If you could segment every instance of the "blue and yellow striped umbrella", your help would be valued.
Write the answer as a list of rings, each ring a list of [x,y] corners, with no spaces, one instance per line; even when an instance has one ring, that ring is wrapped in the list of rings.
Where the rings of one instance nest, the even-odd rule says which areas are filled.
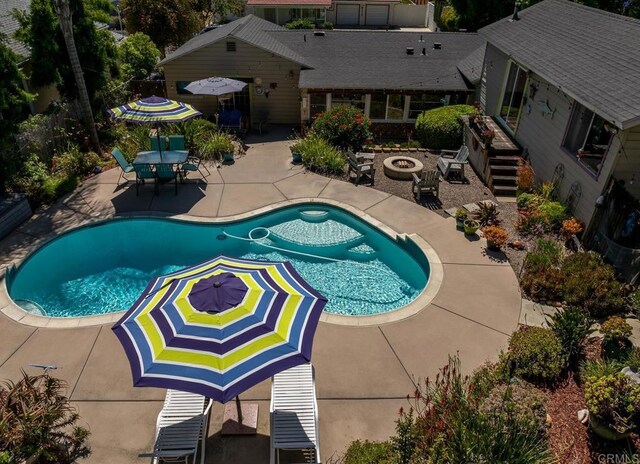
[[[303,280],[290,263],[248,260],[220,256],[203,263],[153,279],[128,312],[114,325],[113,330],[123,345],[131,366],[134,386],[149,386],[175,389],[200,394],[224,403],[254,385],[285,369],[310,361],[313,339],[320,315],[327,300]]]
[[[107,110],[113,119],[141,124],[154,124],[182,122],[201,115],[192,105],[156,96],[146,98]]]

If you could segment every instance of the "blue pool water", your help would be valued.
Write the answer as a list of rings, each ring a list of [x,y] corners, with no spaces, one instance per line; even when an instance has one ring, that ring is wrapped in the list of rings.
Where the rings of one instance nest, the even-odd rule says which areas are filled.
[[[58,237],[31,255],[7,280],[11,297],[24,308],[32,311],[39,306],[50,317],[71,317],[109,313],[128,309],[153,277],[171,272],[220,254],[237,257],[291,262],[301,276],[329,300],[324,310],[331,313],[356,316],[382,313],[407,305],[423,290],[428,280],[429,264],[425,257],[411,242],[395,241],[374,227],[345,211],[334,207],[312,204],[289,207],[241,221],[223,224],[207,224],[155,218],[134,218],[116,219],[81,228]],[[239,240],[230,236],[247,238],[251,232],[256,241]]]

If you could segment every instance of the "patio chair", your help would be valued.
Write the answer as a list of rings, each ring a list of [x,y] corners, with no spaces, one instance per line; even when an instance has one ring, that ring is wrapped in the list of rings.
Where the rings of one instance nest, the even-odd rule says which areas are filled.
[[[437,162],[437,167],[442,172],[444,179],[448,178],[450,174],[454,173],[460,176],[461,179],[465,179],[464,171],[464,167],[468,162],[469,151],[468,146],[464,145],[458,150],[442,150],[440,157]]]
[[[348,175],[350,175],[353,170],[356,176],[355,184],[359,184],[360,180],[363,175],[367,175],[370,179],[371,186],[374,184],[375,170],[375,166],[373,160],[366,160],[349,150],[348,153],[348,160],[349,166]]]
[[[268,133],[268,125],[269,113],[266,111],[260,111],[256,116],[255,124],[257,125],[257,129],[260,135],[262,135],[264,130],[264,132]]]
[[[178,180],[179,170],[174,168],[172,164],[165,163],[155,164],[156,169],[155,173],[156,177],[156,194],[159,194],[159,183],[164,182],[174,181],[175,189],[175,194],[177,195]]]
[[[157,136],[152,136],[150,137],[151,149],[153,151],[166,151],[166,138],[161,136],[159,140]]]
[[[171,135],[168,137],[169,141],[169,151],[186,151],[185,140],[184,136],[180,135]]]
[[[185,163],[184,163],[179,167],[182,172],[182,176],[183,180],[187,176],[188,172],[193,172],[198,171],[204,180],[210,173],[207,167],[200,158],[194,156],[190,156]],[[206,171],[207,175],[203,173],[202,168]]]
[[[412,192],[416,195],[418,201],[420,201],[422,193],[432,193],[437,198],[439,195],[440,173],[439,171],[431,171],[423,170],[419,178],[415,173],[412,174],[413,178]]]
[[[152,168],[151,164],[134,164],[133,167],[136,174],[136,195],[139,196],[139,186],[146,183],[145,180],[154,180],[154,183],[157,183],[155,174]],[[157,185],[155,185],[155,189],[157,189]]]
[[[169,389],[166,394],[164,405],[157,418],[155,442],[153,452],[140,455],[142,457],[151,457],[154,464],[166,461],[174,462],[181,460],[188,464],[190,456],[191,463],[195,464],[197,455],[199,454],[201,464],[205,461],[205,444],[208,432],[209,415],[212,405],[212,401],[200,395]]]
[[[125,178],[126,182],[130,181],[128,180],[125,175],[130,173],[134,171],[134,166],[126,161],[125,157],[119,149],[116,147],[112,150],[111,154],[118,164],[121,169],[120,175],[118,179],[117,184],[118,185],[121,178]]]
[[[320,454],[318,440],[318,411],[315,387],[314,369],[311,363],[306,363],[286,370],[275,375],[272,379],[270,414],[270,437],[271,445],[270,460],[271,464],[279,463],[279,450],[304,450],[309,463],[320,463]]]

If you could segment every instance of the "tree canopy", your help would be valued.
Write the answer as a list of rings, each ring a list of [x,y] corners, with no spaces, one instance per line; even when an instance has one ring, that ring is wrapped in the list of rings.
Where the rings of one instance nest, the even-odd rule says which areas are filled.
[[[160,57],[160,51],[146,34],[139,32],[129,36],[122,42],[118,48],[118,54],[123,77],[127,79],[142,79],[146,78],[156,65]]]
[[[4,146],[9,137],[14,131],[15,127],[24,117],[27,109],[27,105],[33,97],[23,89],[23,84],[24,75],[18,66],[18,58],[9,48],[5,43],[6,38],[0,34],[0,149]]]
[[[31,48],[31,72],[29,77],[31,84],[37,87],[56,84],[62,95],[77,96],[77,90],[66,47],[51,0],[32,0],[30,11],[15,13],[21,25],[16,37]],[[115,39],[106,31],[96,29],[93,18],[85,8],[85,1],[96,4],[95,0],[70,0],[75,40],[90,99],[94,101],[96,94],[105,84],[109,76],[117,72]]]
[[[141,32],[149,36],[164,56],[168,47],[181,45],[196,34],[201,28],[203,24],[203,19],[201,15],[195,8],[196,4],[194,0],[123,0],[122,7],[125,14],[126,28],[129,34]]]

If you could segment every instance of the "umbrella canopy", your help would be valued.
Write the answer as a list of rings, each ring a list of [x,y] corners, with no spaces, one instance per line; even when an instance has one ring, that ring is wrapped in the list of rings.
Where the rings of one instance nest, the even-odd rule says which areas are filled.
[[[112,118],[117,120],[142,124],[153,124],[182,122],[201,115],[192,105],[156,96],[146,98],[125,104],[108,110]]]
[[[283,370],[310,361],[313,338],[322,310],[328,300],[304,282],[290,263],[246,260],[220,256],[203,263],[153,279],[143,293],[125,315],[114,325],[113,330],[123,345],[131,366],[134,385],[168,388],[197,393],[224,403],[256,384]]]
[[[192,82],[185,87],[185,90],[198,95],[212,95],[217,96],[237,92],[243,89],[248,83],[228,78],[218,77],[211,77],[208,78]]]

